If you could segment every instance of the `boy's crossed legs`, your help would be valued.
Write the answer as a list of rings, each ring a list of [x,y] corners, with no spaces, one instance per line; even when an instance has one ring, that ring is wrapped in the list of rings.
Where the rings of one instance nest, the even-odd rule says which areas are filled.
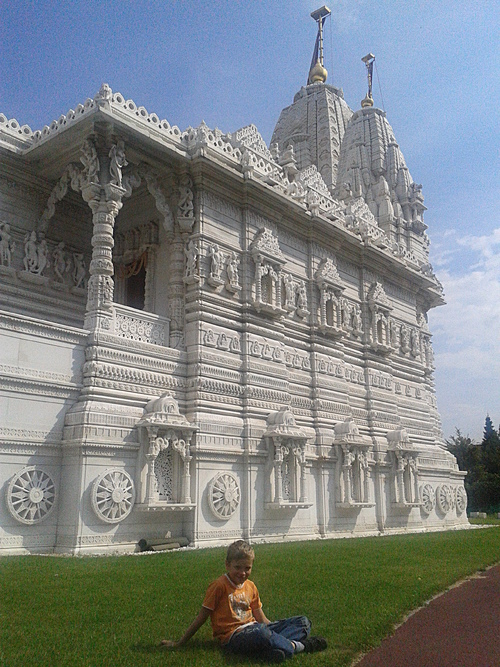
[[[296,643],[304,650],[303,646],[308,646],[307,638],[310,632],[311,624],[308,618],[304,616],[296,616],[267,624],[256,623],[243,628],[239,631],[235,632],[225,647],[229,651],[241,654],[260,654],[264,657],[267,654],[274,657],[279,657],[279,652],[283,652],[283,659],[292,657],[297,650]],[[320,648],[326,648],[326,643],[323,639],[324,644]],[[313,650],[318,650],[320,646],[315,646]]]

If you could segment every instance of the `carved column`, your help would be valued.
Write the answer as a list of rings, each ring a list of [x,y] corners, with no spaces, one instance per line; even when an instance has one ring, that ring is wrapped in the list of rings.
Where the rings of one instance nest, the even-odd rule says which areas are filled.
[[[159,446],[157,442],[157,438],[158,428],[148,428],[147,431],[148,432],[149,446],[146,456],[147,463],[146,480],[146,496],[145,501],[148,505],[154,503],[158,498],[155,481],[154,468],[154,464],[159,451]]]
[[[282,468],[283,458],[284,454],[286,454],[288,450],[280,444],[275,444],[275,459],[274,463],[275,473],[275,502],[280,504],[283,500],[282,477]]]
[[[362,487],[363,491],[363,495],[362,502],[367,503],[369,502],[369,476],[368,472],[369,468],[368,464],[368,460],[366,452],[362,452],[359,454],[360,466],[360,473],[362,473],[363,479]]]
[[[186,504],[191,504],[190,489],[190,473],[189,468],[192,458],[190,455],[190,447],[189,443],[183,440],[179,440],[175,439],[172,443],[173,445],[173,449],[178,452],[183,462],[183,466],[182,487],[181,492],[182,502]]]
[[[114,272],[112,257],[112,251],[114,244],[113,231],[116,217],[122,206],[122,199],[126,191],[122,188],[114,185],[108,184],[103,187],[92,183],[82,187],[82,196],[92,210],[93,215],[92,258],[89,269],[88,296],[85,322],[84,327],[90,329],[109,329],[111,325],[114,283],[112,276]]]
[[[295,447],[294,452],[297,464],[300,468],[300,489],[299,502],[307,502],[306,481],[306,460],[304,446],[300,447]]]
[[[184,318],[184,245],[183,239],[179,236],[171,239],[171,260],[168,269],[169,273],[168,296],[168,316],[170,319],[170,343],[171,347],[178,349],[183,346]]]
[[[404,456],[400,453],[396,453],[397,465],[396,479],[397,489],[397,502],[403,504],[405,501],[405,494],[404,475],[405,463]]]
[[[349,504],[352,502],[352,458],[353,458],[348,446],[342,445],[343,455],[343,463],[342,470],[343,468],[344,486],[344,503]]]
[[[413,491],[412,489],[413,496],[411,502],[415,503],[419,502],[419,495],[418,470],[418,466],[416,458],[412,457],[409,462],[409,466],[412,478],[413,486]]]

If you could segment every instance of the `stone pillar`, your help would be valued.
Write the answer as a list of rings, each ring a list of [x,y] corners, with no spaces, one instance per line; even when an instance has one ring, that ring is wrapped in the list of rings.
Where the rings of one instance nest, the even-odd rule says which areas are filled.
[[[112,276],[114,272],[112,257],[112,251],[114,244],[113,230],[116,217],[122,206],[122,198],[126,192],[123,188],[110,184],[103,186],[94,183],[90,183],[82,188],[82,196],[92,210],[93,216],[92,257],[89,270],[90,276],[88,284],[88,297],[84,327],[91,330],[109,329],[111,325],[114,284]]]
[[[159,447],[156,441],[158,429],[148,427],[149,448],[146,457],[147,462],[146,481],[146,492],[145,503],[150,504],[154,503],[159,498],[155,487],[154,466],[157,455],[158,455]]]
[[[300,491],[299,502],[307,502],[306,479],[306,459],[304,446],[297,448],[296,458],[297,462],[300,467]]]
[[[184,346],[184,292],[185,288],[184,283],[184,242],[181,236],[178,235],[170,239],[171,247],[171,257],[168,269],[169,274],[168,293],[168,316],[170,320],[170,343],[171,347],[178,349]]]
[[[275,443],[275,458],[274,462],[275,476],[275,503],[281,503],[283,499],[282,492],[282,467],[284,448],[280,443]]]
[[[351,486],[352,470],[352,454],[347,446],[342,446],[343,454],[343,463],[342,470],[343,468],[344,486],[344,503],[349,504],[352,502],[352,490]]]

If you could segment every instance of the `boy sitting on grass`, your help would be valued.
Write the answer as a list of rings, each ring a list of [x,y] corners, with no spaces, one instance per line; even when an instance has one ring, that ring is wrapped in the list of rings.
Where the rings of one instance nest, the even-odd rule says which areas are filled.
[[[186,643],[210,617],[214,638],[220,641],[223,648],[231,652],[260,658],[272,663],[280,663],[297,653],[324,650],[327,646],[326,639],[319,637],[309,637],[311,622],[304,616],[297,616],[273,622],[269,621],[264,613],[257,589],[254,583],[248,579],[251,573],[255,555],[251,545],[240,539],[229,546],[226,559],[226,573],[209,585],[200,611],[179,641],[163,640],[162,645],[168,648],[179,647]]]

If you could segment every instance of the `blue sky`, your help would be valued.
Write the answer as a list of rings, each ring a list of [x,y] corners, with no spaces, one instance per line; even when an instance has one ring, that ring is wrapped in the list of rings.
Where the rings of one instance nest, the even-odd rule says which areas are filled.
[[[328,82],[343,89],[347,103],[356,110],[367,89],[362,57],[369,52],[375,53],[374,103],[385,110],[415,181],[423,184],[431,246],[431,260],[445,290],[447,305],[429,313],[436,358],[437,397],[446,438],[457,428],[480,440],[487,412],[497,427],[500,422],[500,292],[499,148],[500,142],[498,65],[500,4],[494,0],[331,0],[332,17],[325,24],[325,64],[329,72]],[[254,122],[268,143],[279,114],[306,80],[317,28],[309,13],[321,5],[321,0],[171,1],[70,0],[66,2],[4,0],[0,30],[0,112],[38,130],[97,92],[102,82],[182,129],[204,122],[227,133]]]

